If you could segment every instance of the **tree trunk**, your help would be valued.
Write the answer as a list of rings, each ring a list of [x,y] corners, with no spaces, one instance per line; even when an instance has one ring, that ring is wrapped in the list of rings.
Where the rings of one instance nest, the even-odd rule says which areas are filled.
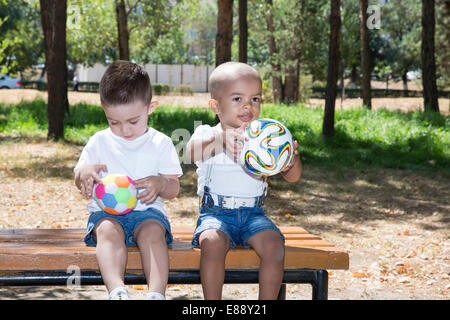
[[[345,101],[345,60],[343,59],[341,59],[341,108],[342,110],[344,99]]]
[[[435,7],[434,0],[422,0],[422,46],[421,50],[422,68],[423,93],[424,101],[424,109],[439,112],[438,99],[436,80],[435,51],[435,45],[434,41],[435,31]]]
[[[232,30],[233,24],[233,0],[218,0],[217,32],[216,39],[216,67],[225,62],[231,61]]]
[[[367,22],[368,16],[367,12],[368,4],[368,0],[360,0],[360,31],[361,53],[362,84],[362,88],[363,104],[369,109],[371,109],[371,100],[370,67],[369,44],[369,31],[367,27]]]
[[[48,128],[47,139],[52,140],[64,139],[64,113],[68,110],[67,87],[66,45],[66,34],[67,4],[66,0],[40,0],[41,16],[44,37],[45,55],[46,61],[45,66],[47,74],[48,92]]]
[[[408,70],[406,68],[403,72],[402,76],[403,88],[405,97],[406,96],[408,96],[408,83],[407,74]]]
[[[284,92],[283,93],[283,102],[289,104],[293,103],[298,101],[299,79],[298,68],[298,63],[294,66],[290,65],[286,68],[285,81],[283,88]]]
[[[356,85],[357,81],[358,83],[357,67],[354,63],[352,66],[351,72],[351,76],[350,89],[354,89]]]
[[[337,82],[339,67],[339,52],[340,30],[341,25],[340,8],[340,0],[330,0],[331,4],[330,23],[330,35],[329,48],[328,69],[327,84],[326,88],[325,105],[322,135],[329,137],[334,134],[334,123],[335,105],[337,90]]]
[[[305,18],[304,11],[304,5],[303,0],[300,4],[300,13],[296,14],[295,23],[293,27],[294,33],[297,36],[292,41],[290,45],[287,58],[287,62],[284,86],[283,87],[283,101],[288,104],[296,103],[299,99],[299,80],[301,59],[301,55],[303,47],[303,38],[302,33],[304,29],[304,24],[303,22]]]
[[[124,0],[115,0],[116,8],[116,15],[118,31],[119,55],[119,60],[125,60],[130,61],[129,52],[129,34],[127,22],[127,17],[126,8]]]
[[[265,0],[268,7],[266,18],[268,31],[269,31],[269,52],[271,68],[272,74],[271,72],[272,84],[273,98],[274,102],[281,102],[283,98],[282,96],[283,92],[283,88],[281,74],[281,67],[277,56],[278,54],[275,41],[274,35],[273,12],[273,5],[272,0]]]
[[[239,0],[239,62],[247,63],[248,49],[248,34],[247,11],[247,0]]]

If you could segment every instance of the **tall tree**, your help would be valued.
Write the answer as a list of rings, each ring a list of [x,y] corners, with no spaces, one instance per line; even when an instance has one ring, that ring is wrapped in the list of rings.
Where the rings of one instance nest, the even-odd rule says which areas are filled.
[[[51,140],[64,139],[64,113],[68,110],[67,87],[66,43],[67,0],[40,0],[42,28],[43,28],[46,63],[48,90],[48,131],[47,138]]]
[[[439,112],[438,99],[436,80],[435,49],[434,37],[435,35],[435,4],[434,0],[422,0],[422,49],[421,51],[422,67],[423,95],[424,99],[424,109]]]
[[[272,88],[273,94],[273,98],[274,102],[280,102],[282,99],[283,90],[281,72],[281,66],[278,57],[278,52],[275,40],[275,32],[273,14],[274,11],[273,6],[273,0],[266,0],[267,10],[266,18],[268,33],[268,42],[271,68]]]
[[[368,16],[367,12],[368,4],[368,0],[360,0],[360,8],[359,12],[360,18],[361,59],[362,83],[362,88],[363,104],[369,109],[371,109],[371,87],[370,80],[371,82],[370,71],[370,64],[369,41],[369,31],[367,25]]]
[[[300,4],[295,6],[296,10],[289,10],[290,12],[289,16],[292,16],[294,23],[292,27],[292,41],[285,46],[288,60],[287,58],[285,69],[285,80],[283,86],[283,102],[290,104],[298,101],[299,93],[299,80],[301,61],[301,55],[304,41],[302,32],[303,32],[305,5],[303,0]]]
[[[118,34],[119,52],[119,56],[120,60],[130,60],[129,45],[129,40],[128,19],[128,15],[126,6],[124,0],[115,0],[117,21]]]
[[[337,84],[339,65],[339,52],[340,30],[341,25],[340,8],[340,0],[330,0],[331,4],[330,23],[329,53],[328,64],[328,73],[327,80],[323,126],[322,134],[327,137],[334,135],[334,125],[335,103],[337,91]]]
[[[248,38],[248,34],[247,11],[247,0],[239,0],[239,9],[238,7],[239,15],[239,62],[247,63],[247,58]]]
[[[233,0],[218,0],[217,30],[216,41],[216,66],[217,66],[225,62],[231,61],[231,55],[233,16]]]

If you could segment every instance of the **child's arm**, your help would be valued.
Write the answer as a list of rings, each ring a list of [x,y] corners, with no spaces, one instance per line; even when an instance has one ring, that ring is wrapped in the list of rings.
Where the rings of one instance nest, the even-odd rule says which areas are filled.
[[[281,171],[281,174],[286,181],[291,182],[297,182],[300,178],[302,171],[302,164],[297,150],[298,146],[298,142],[294,140],[294,155],[290,163],[286,168]]]
[[[198,161],[203,161],[208,159],[212,157],[223,149],[223,144],[220,133],[216,135],[205,139],[199,139],[189,142],[187,146],[186,152],[188,160],[192,163]]]
[[[137,198],[143,203],[149,204],[154,202],[158,196],[166,199],[170,199],[174,198],[178,195],[180,187],[178,177],[177,175],[161,175],[157,176],[151,176],[140,179],[135,181],[136,182],[135,187],[138,189],[142,188],[146,190],[138,192]]]
[[[186,151],[188,159],[192,162],[201,161],[207,160],[223,150],[226,149],[229,154],[237,158],[242,149],[242,145],[236,142],[240,140],[249,140],[245,137],[242,134],[246,125],[243,125],[242,127],[232,130],[230,129],[217,134],[209,138],[192,140],[188,143]]]
[[[75,174],[75,183],[77,187],[86,198],[92,198],[92,193],[93,185],[96,183],[100,183],[101,179],[98,175],[100,171],[107,171],[106,165],[102,164],[85,164],[78,169]]]

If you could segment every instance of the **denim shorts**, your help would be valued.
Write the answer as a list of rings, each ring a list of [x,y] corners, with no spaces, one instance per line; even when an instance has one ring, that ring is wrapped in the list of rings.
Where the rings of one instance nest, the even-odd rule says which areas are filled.
[[[106,218],[113,219],[121,225],[125,234],[125,242],[126,246],[137,246],[133,238],[134,232],[139,225],[146,220],[155,220],[165,227],[166,233],[165,237],[167,245],[172,244],[173,238],[171,231],[170,224],[166,216],[160,211],[154,208],[150,208],[144,211],[133,211],[125,215],[114,215],[101,211],[91,213],[87,225],[87,233],[83,240],[87,246],[96,246],[96,239],[93,231],[96,225],[102,220]]]
[[[244,246],[246,248],[250,247],[247,243],[248,239],[258,233],[267,230],[273,230],[278,232],[281,236],[284,242],[285,238],[277,226],[265,215],[265,211],[263,207],[241,207],[238,209],[227,209],[216,206],[210,207],[206,204],[200,205],[200,215],[198,219],[192,242],[193,247],[199,247],[199,236],[201,232],[210,229],[216,229],[222,231],[230,240],[230,247],[233,248],[238,245]]]

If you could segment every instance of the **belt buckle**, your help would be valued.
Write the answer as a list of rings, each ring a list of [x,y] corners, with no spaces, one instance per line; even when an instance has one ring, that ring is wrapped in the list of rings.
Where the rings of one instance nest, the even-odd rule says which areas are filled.
[[[224,208],[230,209],[234,209],[235,204],[234,201],[234,197],[229,197],[223,196],[222,199],[221,206]]]
[[[229,197],[223,196],[222,199],[222,207],[225,208],[230,209],[234,209],[238,208],[236,207],[237,203],[236,202],[236,198],[233,196],[227,196]]]
[[[243,199],[241,203],[240,202],[240,206],[246,207],[250,207],[251,206],[248,202],[248,199]]]

